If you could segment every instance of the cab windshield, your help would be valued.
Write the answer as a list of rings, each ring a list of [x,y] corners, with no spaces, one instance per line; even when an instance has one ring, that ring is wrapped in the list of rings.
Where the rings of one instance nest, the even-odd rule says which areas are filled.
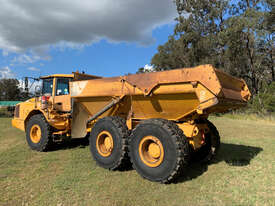
[[[43,79],[42,91],[42,95],[50,95],[50,96],[52,95],[53,83],[53,78],[49,78],[51,79]]]

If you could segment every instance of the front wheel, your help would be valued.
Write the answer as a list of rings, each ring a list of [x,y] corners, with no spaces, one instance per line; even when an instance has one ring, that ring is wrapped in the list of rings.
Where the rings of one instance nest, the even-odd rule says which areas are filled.
[[[44,151],[48,150],[52,143],[52,134],[50,125],[48,123],[45,118],[42,114],[39,114],[32,116],[27,123],[26,128],[26,139],[28,144],[31,149],[38,151]]]

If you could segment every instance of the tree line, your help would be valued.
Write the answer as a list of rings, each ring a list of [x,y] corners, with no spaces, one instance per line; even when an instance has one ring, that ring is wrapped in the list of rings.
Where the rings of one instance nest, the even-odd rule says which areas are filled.
[[[153,57],[151,61],[155,71],[160,71],[186,67],[192,67],[204,64],[211,64],[215,67],[237,77],[242,78],[246,81],[253,95],[248,108],[253,112],[264,114],[272,112],[275,112],[275,72],[274,68],[275,52],[275,38],[274,34],[275,28],[275,0],[174,0],[177,9],[178,15],[173,33],[165,44],[159,46],[158,51]],[[150,72],[143,68],[139,68],[138,72]]]
[[[0,101],[23,101],[33,96],[32,94],[27,92],[22,88],[18,85],[20,85],[18,80],[16,79],[0,79]]]
[[[179,15],[176,19],[177,24],[175,25],[174,32],[165,44],[158,47],[158,51],[152,58],[151,63],[157,71],[186,67],[191,67],[203,64],[210,64],[235,76],[245,79],[249,87],[253,94],[258,94],[266,85],[270,85],[275,81],[274,60],[274,51],[275,9],[275,0],[174,0]],[[139,72],[144,71],[140,68]]]

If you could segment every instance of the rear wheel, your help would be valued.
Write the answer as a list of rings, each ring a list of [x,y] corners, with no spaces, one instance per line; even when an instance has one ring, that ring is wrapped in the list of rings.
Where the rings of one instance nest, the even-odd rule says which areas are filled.
[[[92,129],[91,134],[89,139],[90,145],[90,150],[93,157],[97,164],[102,167],[110,170],[121,169],[129,165],[129,160],[127,152],[128,150],[128,136],[129,132],[124,119],[117,117],[106,117],[97,121]]]
[[[171,182],[177,178],[184,170],[187,165],[189,156],[189,146],[187,140],[182,131],[176,124],[171,121],[166,120],[162,119],[150,119],[144,121],[137,126],[133,131],[130,140],[130,155],[133,166],[139,174],[143,177],[152,181],[167,183]]]
[[[26,138],[27,142],[31,149],[38,151],[44,151],[48,150],[52,143],[52,136],[51,127],[48,123],[45,118],[42,114],[39,114],[32,116],[27,123],[26,128]]]
[[[201,161],[208,162],[212,160],[217,154],[218,151],[220,147],[220,136],[218,131],[214,124],[208,120],[206,120],[206,122],[210,131],[208,134],[206,134],[205,140],[205,144],[197,151],[194,152],[192,156],[194,161]]]

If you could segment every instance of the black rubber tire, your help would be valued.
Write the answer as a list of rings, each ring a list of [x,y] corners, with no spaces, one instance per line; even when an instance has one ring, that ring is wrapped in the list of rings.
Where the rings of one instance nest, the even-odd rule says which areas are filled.
[[[38,114],[33,116],[28,120],[28,121],[26,125],[26,139],[29,146],[32,150],[41,151],[39,152],[46,151],[51,147],[53,141],[52,140],[52,129],[45,118],[42,114]],[[30,131],[32,126],[36,124],[39,125],[39,126],[41,130],[41,138],[39,142],[37,143],[35,143],[31,140],[30,135]]]
[[[105,117],[97,121],[92,129],[91,134],[89,139],[90,149],[93,158],[99,166],[107,169],[114,170],[123,170],[124,168],[129,166],[128,145],[129,131],[124,119],[119,117],[113,116],[111,117]],[[105,130],[109,132],[112,136],[114,144],[114,147],[110,156],[104,157],[97,152],[96,143],[96,139],[99,133]]]
[[[174,123],[170,121],[163,119],[148,119],[139,124],[132,132],[130,139],[130,159],[132,163],[135,170],[143,177],[151,181],[159,182],[164,183],[169,183],[175,181],[178,176],[182,175],[186,168],[188,164],[189,158],[189,145],[186,137],[181,129]],[[164,157],[163,161],[159,166],[155,167],[151,167],[146,165],[141,159],[139,153],[139,144],[144,136],[154,136],[158,138],[161,142],[164,150]]]
[[[206,120],[206,124],[207,123],[210,130],[210,131],[206,136],[205,141],[205,145],[204,145],[198,150],[193,152],[192,156],[192,160],[194,161],[198,161],[209,162],[216,156],[219,150],[220,146],[220,136],[218,131],[214,124],[208,120]]]

